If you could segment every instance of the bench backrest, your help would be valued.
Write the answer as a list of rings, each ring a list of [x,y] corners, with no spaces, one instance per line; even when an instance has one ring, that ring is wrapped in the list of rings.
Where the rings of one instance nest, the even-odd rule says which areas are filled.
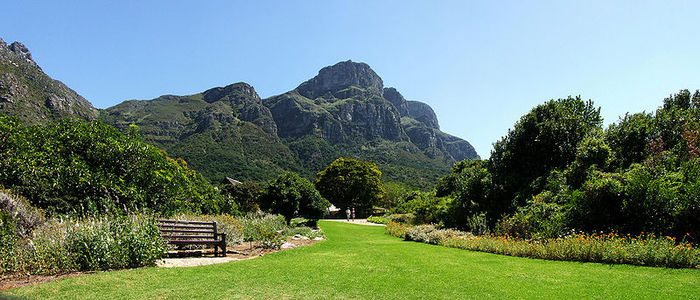
[[[185,241],[190,239],[205,240],[216,240],[217,236],[217,226],[216,222],[195,221],[175,220],[157,220],[157,224],[161,232],[161,236],[167,241]]]

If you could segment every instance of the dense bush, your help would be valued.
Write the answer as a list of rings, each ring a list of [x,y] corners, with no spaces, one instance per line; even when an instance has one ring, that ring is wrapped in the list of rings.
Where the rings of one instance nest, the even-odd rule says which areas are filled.
[[[412,214],[408,213],[409,214],[392,214],[386,217],[389,222],[392,222],[402,224],[410,224],[408,225],[416,224],[416,216]]]
[[[65,239],[65,246],[71,254],[77,270],[100,270],[130,268],[155,265],[156,260],[162,258],[166,249],[166,245],[160,236],[160,232],[152,217],[142,216],[119,216],[115,217],[104,217],[97,219],[88,219],[74,222],[67,227],[67,233]]]
[[[16,118],[0,115],[0,184],[25,197],[34,205],[51,213],[75,213],[83,215],[98,213],[123,213],[145,209],[169,215],[176,211],[217,212],[221,196],[201,175],[189,169],[184,161],[171,159],[162,151],[141,141],[134,127],[130,134],[123,134],[114,128],[99,121],[65,120],[55,123],[25,127]]]
[[[393,222],[389,222],[385,228],[385,232],[390,235],[403,239],[405,239],[406,233],[407,230],[413,226],[401,223]]]
[[[242,226],[244,234],[244,240],[249,241],[258,241],[267,238],[271,235],[271,232],[281,232],[287,227],[285,218],[283,216],[263,213],[251,213],[238,218]]]
[[[0,210],[9,218],[5,224],[12,224],[12,231],[25,238],[28,237],[33,230],[45,222],[45,217],[43,211],[34,207],[23,197],[14,194],[8,190],[3,189],[0,185]]]
[[[444,219],[448,205],[451,199],[447,197],[435,197],[432,193],[416,192],[409,192],[403,196],[398,206],[391,210],[393,214],[411,214],[416,217],[412,222],[425,223],[437,223]]]

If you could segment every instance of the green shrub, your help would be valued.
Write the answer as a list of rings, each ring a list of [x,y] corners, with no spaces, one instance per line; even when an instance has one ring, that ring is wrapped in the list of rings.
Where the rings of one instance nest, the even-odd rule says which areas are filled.
[[[268,236],[270,232],[279,232],[287,228],[285,219],[282,215],[278,215],[263,213],[252,213],[238,218],[242,226],[244,234],[244,241],[259,241]]]
[[[12,219],[11,223],[15,226],[14,231],[24,237],[28,237],[30,234],[36,227],[45,222],[45,217],[43,211],[34,207],[23,197],[14,194],[9,191],[4,189],[0,185],[0,210],[7,214],[8,217]]]
[[[386,224],[390,222],[387,218],[378,216],[372,216],[367,218],[367,221],[371,223],[382,224]]]
[[[412,214],[393,214],[386,217],[389,221],[389,222],[393,222],[403,224],[415,224],[416,222],[416,217]]]
[[[143,142],[135,130],[128,134],[123,134],[113,127],[99,121],[67,120],[43,125],[25,126],[14,118],[0,114],[0,184],[25,197],[35,206],[51,213],[88,215],[109,213],[124,214],[145,209],[167,215],[180,211],[187,211],[211,213],[217,211],[222,198],[218,191],[198,173],[188,168],[186,162],[169,158],[165,152]]]
[[[105,217],[97,219],[89,219],[75,222],[69,226],[65,240],[66,246],[74,258],[74,262],[78,270],[100,270],[129,268],[155,265],[156,260],[160,259],[166,250],[166,246],[152,217],[138,216],[121,216],[117,217]]]
[[[60,274],[78,270],[85,271],[130,268],[154,265],[156,261],[162,257],[166,248],[153,218],[146,216],[120,216],[114,217],[89,218],[80,220],[67,220],[53,219],[46,222],[34,230],[32,239],[22,239],[17,235],[10,237],[4,236],[0,238],[3,245],[0,249],[0,275],[19,274],[43,275]]]
[[[660,237],[650,234],[635,237],[612,234],[600,235],[572,234],[560,238],[543,240],[512,238],[514,237],[490,235],[469,237],[452,237],[443,239],[439,245],[463,249],[515,256],[555,260],[608,263],[615,264],[626,264],[678,268],[700,268],[700,250],[687,243],[677,243],[673,237]]]

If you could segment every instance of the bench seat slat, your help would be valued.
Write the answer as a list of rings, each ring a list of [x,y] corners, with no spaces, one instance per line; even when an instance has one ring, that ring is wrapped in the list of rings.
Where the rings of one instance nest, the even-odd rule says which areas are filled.
[[[209,221],[195,221],[177,220],[157,220],[157,222],[164,223],[172,223],[191,224],[201,224],[210,225],[214,223],[215,222]]]
[[[214,226],[212,225],[202,226],[204,225],[178,225],[172,224],[174,225],[166,224],[168,225],[160,224],[159,223],[158,227],[163,228],[181,228],[200,229],[209,229],[213,230]]]
[[[213,231],[211,230],[195,230],[177,229],[162,229],[159,231],[164,232],[171,232],[190,233],[206,233],[213,234]]]
[[[170,240],[169,243],[174,244],[218,244],[223,242],[220,240]]]
[[[206,235],[161,235],[162,238],[169,239],[188,238],[210,238],[214,239],[213,234],[209,234],[208,236]]]

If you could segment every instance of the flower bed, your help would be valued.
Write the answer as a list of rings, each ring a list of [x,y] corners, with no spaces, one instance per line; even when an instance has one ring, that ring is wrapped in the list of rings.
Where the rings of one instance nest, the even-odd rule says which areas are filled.
[[[643,234],[639,236],[622,236],[614,233],[606,234],[573,234],[554,239],[541,240],[520,238],[508,236],[486,235],[474,236],[468,233],[452,230],[438,229],[433,226],[426,225],[420,226],[409,226],[396,223],[388,223],[386,229],[388,234],[406,239],[436,244],[449,247],[514,256],[554,260],[608,263],[679,268],[700,268],[700,250],[689,243],[677,242],[675,238],[669,237],[661,237],[651,234]]]

